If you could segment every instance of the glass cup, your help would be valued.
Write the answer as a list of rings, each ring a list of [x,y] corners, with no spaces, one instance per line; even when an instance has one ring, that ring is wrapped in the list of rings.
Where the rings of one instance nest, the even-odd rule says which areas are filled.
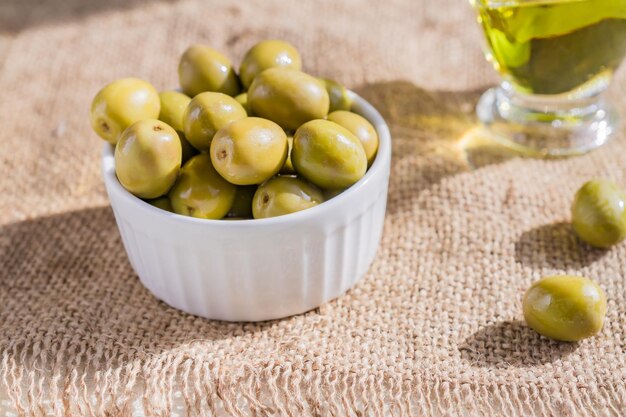
[[[617,114],[602,96],[626,53],[626,0],[472,0],[487,41],[486,56],[503,77],[502,83],[483,94],[477,106],[477,114],[482,123],[498,136],[509,140],[547,156],[561,156],[581,154],[604,144],[617,128]]]

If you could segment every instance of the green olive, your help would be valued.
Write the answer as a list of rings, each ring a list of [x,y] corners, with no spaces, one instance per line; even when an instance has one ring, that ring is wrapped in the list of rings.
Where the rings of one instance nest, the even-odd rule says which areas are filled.
[[[530,327],[542,335],[552,339],[563,341],[577,341],[597,334],[602,328],[606,312],[606,297],[602,289],[592,280],[578,276],[549,276],[537,281],[526,291],[523,301],[523,309],[525,320]]]
[[[277,123],[286,130],[294,130],[307,121],[323,118],[327,115],[329,107],[329,97],[324,85],[317,79],[303,72],[291,69],[278,67],[265,70],[254,79],[248,91],[248,101],[250,108],[254,115],[266,118]]]
[[[210,149],[211,142],[214,136],[217,131],[235,121],[248,117],[245,109],[233,98],[222,93],[207,92],[196,95],[191,101],[185,111],[183,118],[184,131],[186,139],[197,149],[201,151],[206,151]]]
[[[238,78],[234,71],[231,61],[225,56],[218,51],[209,47],[201,45],[191,45],[183,54],[180,61],[178,69],[179,78],[182,89],[187,95],[193,97],[203,92],[218,92],[233,96],[239,93],[240,87]]]
[[[626,237],[626,195],[614,182],[596,179],[585,183],[576,193],[572,207],[572,222],[574,231],[582,240],[595,247],[606,248],[623,241]]]
[[[192,146],[186,139],[184,135],[183,120],[184,113],[191,99],[186,95],[176,91],[167,91],[159,93],[161,108],[159,116],[159,120],[165,122],[176,130],[180,139],[182,148],[182,162],[183,164],[194,155],[196,154],[196,150]]]
[[[250,186],[237,186],[237,190],[233,204],[226,218],[237,218],[241,219],[246,218],[252,218],[252,200],[257,188],[256,184]]]
[[[155,88],[147,82],[136,78],[124,78],[112,82],[100,90],[93,99],[90,112],[90,120],[93,130],[102,138],[115,145],[121,133],[134,122],[145,119],[155,119],[159,117],[160,105],[159,97]]]
[[[284,164],[287,155],[288,147],[287,138],[282,128],[270,120],[254,117],[249,117],[234,122],[217,132],[212,142],[210,151],[211,159],[215,168],[223,178],[234,184],[241,185],[260,184],[278,173]]]
[[[159,197],[165,194],[174,183],[180,169],[182,155],[182,151],[179,138],[175,130],[164,122],[153,119],[146,119],[134,123],[123,132],[115,148],[115,170],[120,183],[129,191],[140,198],[149,199]]]
[[[339,195],[345,191],[345,189],[328,189],[323,191],[324,197],[326,201],[330,200],[335,197]]]
[[[291,159],[296,172],[317,186],[327,189],[338,189],[347,188],[358,181],[365,174],[367,167],[367,160],[365,152],[358,138],[345,128],[333,122],[325,120],[313,120],[302,125],[295,133]]]
[[[182,164],[186,163],[189,159],[198,153],[198,151],[189,143],[185,137],[183,132],[177,131],[179,138],[181,142],[182,152]]]
[[[302,67],[300,54],[294,46],[284,41],[278,40],[264,40],[256,44],[245,54],[240,67],[240,77],[244,88],[248,88],[256,76],[263,71],[270,68],[277,67],[289,68],[300,71]]]
[[[288,214],[307,209],[322,203],[324,199],[322,192],[315,186],[299,178],[288,176],[284,177],[280,176],[271,179],[259,187],[254,196],[252,207],[254,219],[274,217]]]
[[[185,111],[191,100],[191,98],[184,94],[176,91],[165,91],[160,93],[159,92],[160,106],[160,110],[159,119],[166,123],[178,131],[184,131],[183,124],[183,118]]]
[[[237,102],[242,105],[242,106],[246,111],[248,115],[252,115],[248,104],[248,96],[247,92],[244,92],[234,97]]]
[[[280,174],[287,175],[296,174],[295,170],[291,161],[291,153],[293,146],[293,134],[287,135],[288,148],[287,157],[283,166],[280,171]]]
[[[147,200],[145,201],[155,207],[156,207],[169,212],[173,212],[172,206],[170,200],[168,196],[163,196],[155,199]]]
[[[372,124],[365,118],[355,113],[339,110],[341,111],[334,111],[328,115],[327,119],[341,125],[355,135],[361,142],[365,151],[368,163],[368,168],[372,164],[377,152],[379,144],[378,134]]]
[[[229,183],[221,177],[213,167],[208,154],[200,154],[191,158],[180,170],[180,175],[174,186],[169,192],[169,196],[173,209],[176,213],[198,218],[211,219],[220,219],[226,215],[233,205],[236,192],[236,186]]]
[[[320,79],[324,84],[328,92],[330,101],[330,105],[329,112],[333,112],[339,110],[344,110],[348,111],[352,108],[353,101],[349,94],[347,89],[342,85],[332,80],[320,78]]]

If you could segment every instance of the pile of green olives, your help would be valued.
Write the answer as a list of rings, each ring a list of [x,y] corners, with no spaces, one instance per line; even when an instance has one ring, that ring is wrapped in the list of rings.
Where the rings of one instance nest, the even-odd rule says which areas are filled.
[[[91,105],[90,120],[94,131],[103,139],[114,145],[116,174],[123,187],[136,196],[163,210],[203,219],[258,219],[285,215],[319,205],[350,187],[362,178],[375,159],[379,144],[377,132],[368,120],[351,111],[352,99],[345,87],[335,81],[316,77],[303,72],[300,53],[293,45],[281,40],[264,40],[251,47],[244,56],[237,71],[227,56],[205,45],[192,45],[182,54],[178,68],[180,91],[158,91],[146,81],[130,77],[114,81],[97,93]]]

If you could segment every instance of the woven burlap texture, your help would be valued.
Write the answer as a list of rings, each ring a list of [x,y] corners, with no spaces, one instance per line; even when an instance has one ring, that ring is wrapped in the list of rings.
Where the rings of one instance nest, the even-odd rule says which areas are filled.
[[[471,7],[462,0],[324,1],[185,1],[7,0],[0,5],[0,384],[5,385],[9,403],[19,415],[124,416],[141,407],[148,416],[191,415],[311,416],[456,415],[626,415],[626,244],[602,252],[579,244],[568,227],[570,201],[577,188],[591,177],[610,177],[625,187],[626,130],[621,130],[609,145],[588,155],[572,159],[546,161],[513,157],[479,141],[473,109],[481,91],[498,80],[482,56],[480,36]],[[373,103],[388,121],[393,137],[393,160],[385,229],[378,255],[368,274],[349,293],[311,312],[287,319],[257,324],[215,322],[183,314],[156,300],[141,284],[128,263],[99,175],[100,142],[88,126],[88,109],[92,97],[105,82],[124,76],[143,77],[162,89],[175,87],[177,59],[188,44],[201,41],[226,52],[236,63],[255,41],[269,37],[289,39],[301,50],[307,71],[340,80]],[[523,325],[520,302],[525,289],[543,274],[577,273],[596,279],[608,295],[608,315],[600,335],[577,344],[562,344],[543,339]],[[611,98],[626,110],[623,70],[612,87]]]

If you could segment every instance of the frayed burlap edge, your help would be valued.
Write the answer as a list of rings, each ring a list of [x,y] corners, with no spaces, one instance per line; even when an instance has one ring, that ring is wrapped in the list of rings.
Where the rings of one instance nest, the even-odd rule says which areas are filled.
[[[237,369],[195,360],[190,355],[160,356],[143,361],[135,360],[125,366],[103,372],[72,371],[70,375],[50,377],[39,366],[23,367],[15,358],[25,359],[25,355],[9,355],[6,351],[2,357],[2,379],[5,384],[15,388],[9,394],[19,415],[48,415],[72,417],[101,416],[131,416],[139,408],[148,416],[169,416],[176,412],[191,416],[214,416],[227,415],[241,417],[274,415],[295,417],[314,416],[356,416],[477,415],[506,416],[529,415],[545,416],[566,415],[620,415],[626,404],[626,391],[623,385],[610,383],[593,386],[581,384],[559,385],[557,381],[548,386],[529,383],[494,383],[459,382],[457,378],[424,374],[406,374],[399,378],[397,370],[390,372],[365,373],[344,369],[331,369],[318,362],[306,362],[296,365],[269,363],[258,366],[243,366]],[[61,365],[51,360],[52,369],[60,369]]]

